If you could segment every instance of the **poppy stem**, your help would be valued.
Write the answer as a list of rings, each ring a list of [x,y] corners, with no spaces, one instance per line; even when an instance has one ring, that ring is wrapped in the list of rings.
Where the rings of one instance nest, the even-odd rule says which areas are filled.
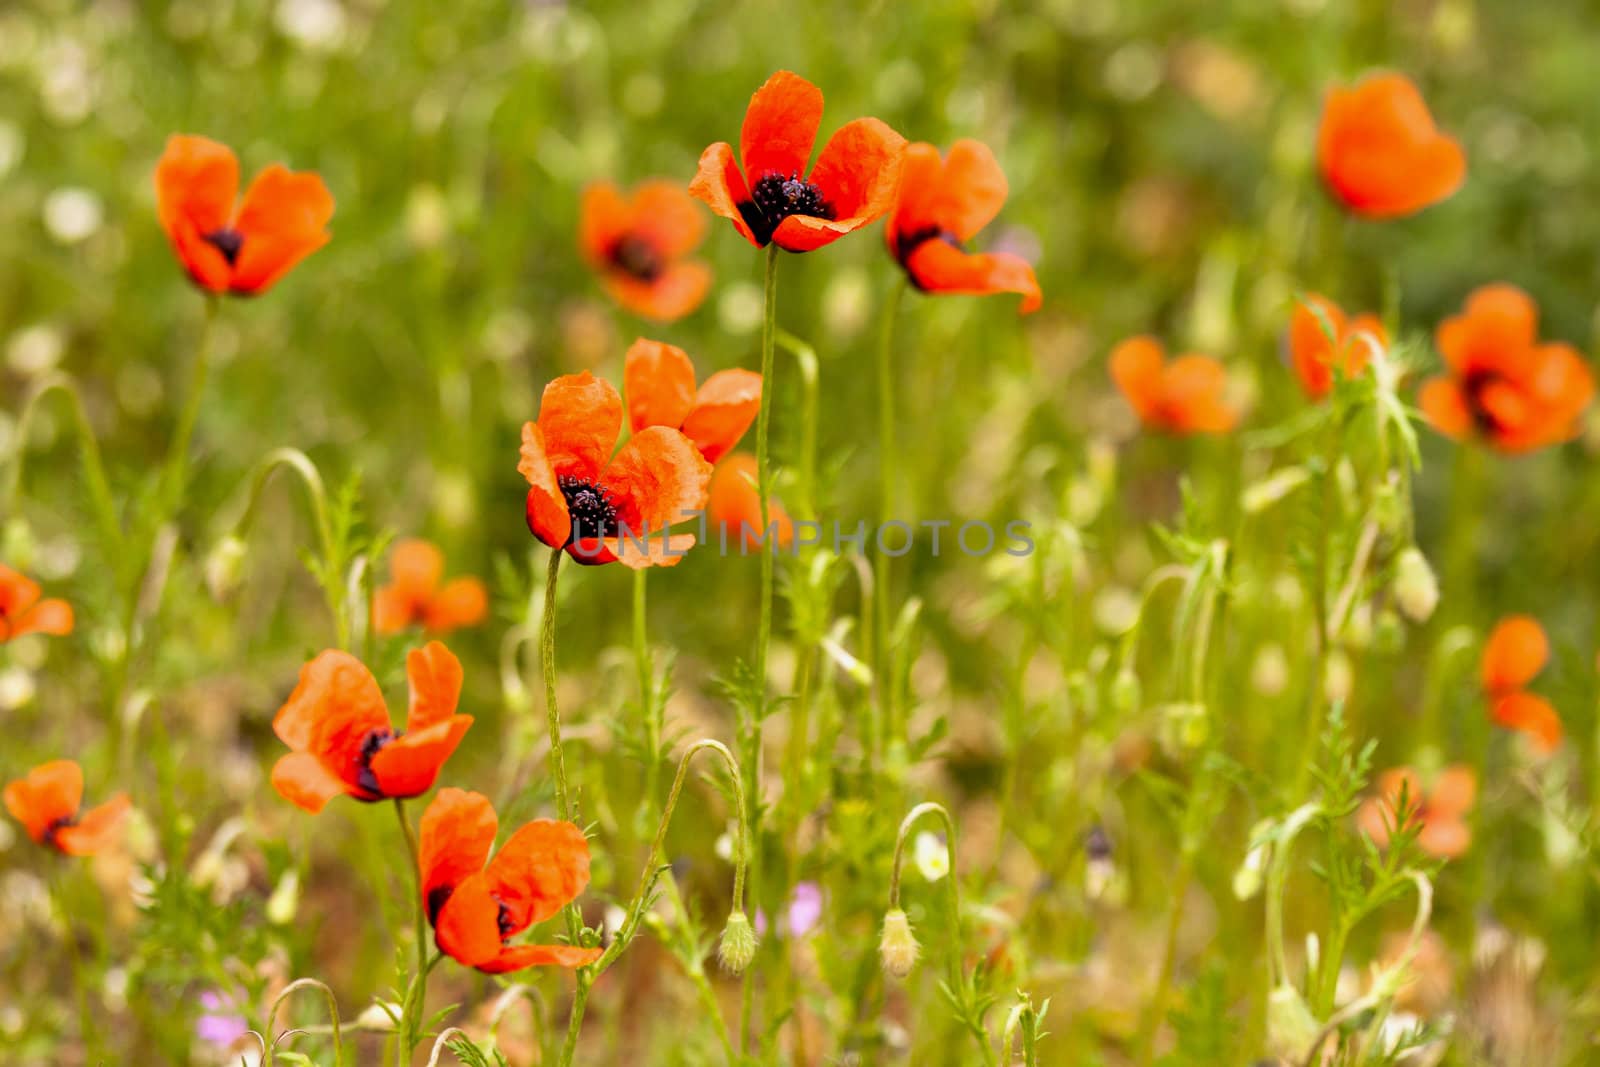
[[[561,818],[567,821],[575,821],[576,812],[570,798],[566,773],[556,686],[555,635],[556,601],[558,574],[563,552],[559,549],[551,549],[545,591],[541,636],[541,655],[550,746],[550,761],[554,779],[557,808]]]
[[[415,833],[405,813],[403,800],[395,797],[394,808],[407,845],[413,882],[416,948],[416,971],[407,990],[398,1036],[399,1050],[397,1060],[402,1067],[409,1063],[426,998],[426,984],[431,968],[427,960],[426,919],[422,890],[419,849]]]
[[[647,613],[647,568],[633,571],[633,600],[632,604],[633,646],[639,689],[640,711],[644,718],[647,742],[647,756],[645,788],[641,804],[641,813],[647,811],[659,781],[660,750],[664,724],[662,720],[663,709],[659,706],[654,693],[654,671],[648,640]]]
[[[187,399],[181,413],[170,445],[163,475],[160,497],[163,512],[169,514],[176,506],[183,489],[191,440],[203,398],[207,376],[213,330],[219,305],[218,297],[207,296],[206,307],[191,374]]]
[[[877,357],[880,489],[879,527],[874,542],[875,601],[873,627],[874,671],[878,692],[879,724],[875,741],[885,752],[896,733],[894,685],[890,660],[890,593],[889,570],[891,565],[882,540],[883,527],[894,519],[895,451],[894,352],[893,345],[895,329],[906,286],[905,278],[901,276],[894,282],[884,308]],[[873,746],[868,744],[869,758]]]
[[[106,477],[98,443],[76,382],[65,373],[53,372],[41,377],[24,402],[17,421],[15,435],[16,445],[6,495],[6,515],[17,515],[27,444],[36,409],[51,392],[58,391],[70,400],[74,426],[77,432],[85,476],[97,524],[114,566],[122,563],[122,531],[113,497]]]

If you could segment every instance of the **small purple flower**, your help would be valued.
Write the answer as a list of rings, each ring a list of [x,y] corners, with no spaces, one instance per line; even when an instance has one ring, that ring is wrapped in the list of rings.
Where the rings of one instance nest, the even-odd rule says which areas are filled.
[[[233,1007],[217,991],[207,991],[200,995],[199,1002],[206,1011],[196,1022],[196,1037],[203,1042],[223,1047],[229,1047],[248,1032],[248,1023],[242,1016],[225,1013]]]
[[[806,881],[797,885],[788,909],[788,925],[791,936],[798,939],[803,937],[816,926],[822,916],[823,900],[821,888],[816,882]]]

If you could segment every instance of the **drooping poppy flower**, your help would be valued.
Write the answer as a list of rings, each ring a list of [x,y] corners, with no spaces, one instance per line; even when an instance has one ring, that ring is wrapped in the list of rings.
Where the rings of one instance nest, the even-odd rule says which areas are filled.
[[[1333,195],[1352,213],[1376,220],[1408,216],[1451,196],[1465,180],[1466,159],[1458,142],[1439,131],[1416,86],[1401,74],[1383,73],[1366,76],[1350,88],[1334,86],[1327,95],[1318,136],[1318,158],[1321,175]]]
[[[1379,777],[1377,795],[1366,800],[1358,812],[1358,823],[1380,849],[1387,846],[1392,831],[1403,818],[1406,826],[1419,825],[1418,844],[1428,854],[1443,858],[1454,858],[1464,854],[1471,842],[1471,830],[1466,819],[1476,801],[1477,781],[1473,770],[1462,763],[1441,769],[1429,790],[1424,790],[1421,780],[1412,767],[1390,769]],[[1410,813],[1399,811],[1402,791]]]
[[[731,549],[743,553],[748,549],[758,549],[763,545],[765,535],[761,521],[760,496],[757,490],[758,463],[755,457],[747,453],[733,453],[720,463],[712,476],[707,507],[711,531],[724,551]],[[775,526],[778,547],[785,550],[793,544],[794,524],[784,508],[776,501],[768,501],[768,522]]]
[[[1291,358],[1304,392],[1312,399],[1320,399],[1332,389],[1335,365],[1348,377],[1354,377],[1364,370],[1372,356],[1372,344],[1387,347],[1387,335],[1380,321],[1373,314],[1365,313],[1349,318],[1340,307],[1325,297],[1312,293],[1297,303],[1291,317],[1288,339]]]
[[[808,177],[807,166],[821,121],[824,97],[817,87],[790,71],[778,71],[752,97],[741,128],[740,167],[728,142],[713,144],[704,151],[689,190],[759,248],[774,242],[791,253],[817,249],[876,220],[890,209],[899,179],[905,139],[877,118],[858,118],[841,127],[826,143]]]
[[[1549,657],[1548,638],[1539,623],[1527,615],[1512,615],[1501,620],[1492,631],[1485,645],[1481,663],[1482,683],[1491,702],[1490,715],[1498,725],[1527,734],[1542,752],[1550,753],[1560,746],[1564,732],[1560,717],[1548,700],[1524,689],[1544,667]]]
[[[406,666],[410,692],[406,730],[395,731],[381,689],[370,671],[356,657],[339,650],[325,650],[303,667],[298,685],[274,718],[273,731],[292,751],[275,764],[271,783],[284,798],[311,813],[318,813],[330,799],[343,794],[365,802],[418,796],[431,789],[440,770],[474,720],[456,713],[463,673],[458,659],[437,641],[409,652]]]
[[[60,599],[41,599],[41,589],[37,582],[0,563],[0,644],[17,637],[34,632],[63,636],[72,632],[74,622],[73,608],[65,601]]]
[[[630,425],[634,434],[656,425],[678,429],[693,442],[707,462],[714,464],[737,444],[758,414],[763,382],[759,373],[737,368],[712,373],[696,390],[694,366],[682,348],[640,337],[630,347],[625,357],[624,382]]]
[[[1529,295],[1508,284],[1481,287],[1469,296],[1463,314],[1446,319],[1436,331],[1436,343],[1450,371],[1425,383],[1418,398],[1422,410],[1436,429],[1452,438],[1481,437],[1497,449],[1518,454],[1571,439],[1579,432],[1579,419],[1594,394],[1594,381],[1589,369],[1572,345],[1537,341],[1538,310]]]
[[[1225,433],[1235,426],[1239,415],[1225,402],[1226,375],[1220,362],[1208,356],[1187,353],[1168,362],[1162,344],[1151,336],[1138,336],[1120,343],[1112,352],[1110,363],[1111,377],[1145,425],[1176,434]]]
[[[81,810],[84,782],[81,767],[72,760],[58,760],[35,767],[23,778],[8,783],[2,793],[6,809],[22,823],[31,840],[68,855],[85,856],[101,851],[113,842],[129,808],[128,796],[119,793],[103,803],[86,811]]]
[[[647,318],[673,322],[697,309],[710,287],[712,275],[708,264],[684,258],[704,239],[705,220],[698,205],[680,185],[661,180],[644,181],[627,197],[612,182],[597,183],[585,189],[580,207],[579,248],[592,267],[600,273],[606,289],[623,307]]]
[[[533,925],[551,918],[583,891],[590,878],[589,846],[583,832],[571,822],[540,819],[525,824],[490,858],[499,820],[487,798],[477,793],[446,787],[433,800],[421,819],[419,853],[423,899],[438,948],[459,962],[488,973],[506,973],[541,964],[575,968],[594,962],[602,953],[600,949],[566,945],[511,945],[507,942]]]
[[[252,295],[265,291],[301,260],[328,242],[326,226],[334,211],[333,199],[319,176],[307,172],[295,173],[276,163],[258,173],[236,207],[239,166],[229,147],[203,137],[173,134],[155,171],[159,218],[182,265],[197,285],[210,292]]]
[[[375,591],[373,601],[373,625],[378,634],[393,634],[418,623],[428,631],[440,634],[481,623],[487,614],[488,594],[481,580],[468,576],[442,581],[444,562],[442,554],[436,546],[422,539],[403,539],[395,544],[390,557],[391,582]]]
[[[622,402],[613,385],[586,372],[554,378],[544,389],[538,421],[524,424],[518,469],[531,485],[525,502],[528,529],[546,546],[566,550],[581,564],[620,562],[632,569],[675,565],[694,543],[694,535],[666,533],[669,527],[693,517],[704,506],[711,468],[692,441],[677,429],[653,425],[636,433],[613,455],[622,426]]]
[[[1023,297],[1020,310],[1024,314],[1038,309],[1043,297],[1032,267],[1019,256],[1008,252],[968,253],[963,246],[997,215],[1007,196],[1008,183],[989,147],[977,141],[963,138],[952,145],[948,157],[942,160],[936,145],[915,142],[906,148],[898,194],[886,226],[887,245],[914,285],[922,292],[964,294],[1018,293]]]

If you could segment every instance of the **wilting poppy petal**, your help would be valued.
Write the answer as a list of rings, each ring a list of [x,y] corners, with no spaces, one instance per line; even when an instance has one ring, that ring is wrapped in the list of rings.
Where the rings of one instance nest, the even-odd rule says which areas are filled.
[[[711,286],[712,274],[710,267],[698,261],[678,261],[669,265],[652,281],[642,281],[620,273],[606,275],[604,283],[613,298],[629,310],[643,317],[662,322],[674,321],[691,313],[702,303]]]
[[[1042,294],[1032,266],[1020,257],[1009,253],[968,254],[943,240],[935,238],[924,241],[907,257],[905,265],[914,283],[923,291],[964,294],[989,294],[1012,291],[1023,297],[1019,311],[1025,314],[1037,310],[1042,305]]]
[[[1501,620],[1490,633],[1482,655],[1481,672],[1484,687],[1492,693],[1518,688],[1528,683],[1544,668],[1549,656],[1549,644],[1544,630],[1536,620],[1526,615],[1512,615]]]
[[[743,175],[734,159],[732,147],[725,141],[708,146],[700,158],[696,175],[689,187],[690,194],[708,205],[715,214],[730,220],[744,237],[758,247],[763,247],[765,242],[759,241],[746,221],[738,205],[751,203],[751,195]]]
[[[362,738],[371,730],[389,727],[388,712],[376,679],[356,657],[339,650],[326,650],[303,666],[296,688],[274,717],[273,731],[290,749],[315,753],[347,781],[354,781]]]
[[[654,425],[634,435],[617,454],[605,472],[604,482],[616,495],[618,518],[626,530],[634,534],[659,533],[671,526],[691,519],[705,503],[711,468],[691,441],[678,430]]]
[[[83,779],[81,768],[75,761],[57,760],[35,767],[24,778],[9,782],[2,793],[6,808],[24,827],[32,840],[41,842],[51,827],[76,817],[82,801]]]
[[[569,968],[578,968],[594,962],[604,953],[601,948],[587,948],[565,945],[519,945],[505,947],[492,959],[478,965],[478,969],[489,974],[501,974],[514,972],[534,966],[557,966]]]
[[[624,385],[631,428],[635,433],[651,426],[681,427],[695,402],[695,372],[691,361],[682,348],[661,342],[639,337],[626,351],[624,367]]]
[[[351,786],[311,752],[297,751],[283,756],[276,763],[271,774],[271,783],[280,796],[311,814],[318,814],[334,797],[351,793]]]
[[[295,173],[276,163],[262,170],[245,193],[235,227],[242,240],[230,285],[234,292],[249,294],[263,292],[300,261],[327,243],[330,238],[325,228],[334,213],[334,200],[319,176],[311,173]]]
[[[419,861],[423,898],[429,907],[431,920],[437,920],[439,904],[430,899],[436,890],[452,889],[471,876],[481,871],[489,859],[498,827],[497,817],[489,800],[481,794],[454,788],[441,789],[423,814],[419,829]]]
[[[409,684],[408,731],[420,731],[444,721],[455,713],[463,681],[462,667],[457,657],[437,640],[410,651],[407,656],[406,669]]]
[[[822,92],[805,79],[787,70],[780,70],[774,74],[753,94],[742,125],[740,154],[747,179],[753,184],[770,174],[803,176],[819,129],[823,106]]]
[[[464,576],[447,581],[438,591],[425,610],[423,620],[426,628],[435,632],[444,633],[458,628],[478,625],[486,618],[488,610],[488,592],[483,582],[477,578]]]
[[[1141,418],[1148,420],[1155,412],[1160,400],[1162,379],[1165,360],[1163,347],[1155,338],[1142,335],[1120,342],[1110,355],[1110,372],[1113,380],[1130,405]]]
[[[1498,698],[1493,705],[1492,714],[1495,721],[1502,726],[1528,734],[1541,751],[1548,754],[1560,746],[1564,732],[1560,717],[1551,704],[1542,697],[1523,691],[1513,691]]]
[[[548,383],[543,392],[538,421],[543,437],[543,445],[554,473],[559,477],[573,477],[592,482],[611,456],[622,427],[622,402],[614,387],[607,381],[584,371],[578,374],[561,376]]]
[[[76,856],[86,856],[100,852],[113,843],[119,833],[130,806],[130,801],[126,794],[117,794],[105,802],[81,814],[76,823],[61,827],[55,835],[56,847],[65,854]]]
[[[456,715],[430,726],[398,737],[371,757],[370,770],[383,796],[401,798],[418,796],[432,788],[442,766],[454,751],[474,720],[472,716]]]
[[[553,916],[580,894],[590,881],[589,846],[583,832],[572,822],[541,819],[527,823],[512,835],[490,861],[486,871],[494,894],[506,908],[506,928],[509,936]]]
[[[439,911],[434,922],[436,943],[439,949],[464,965],[476,967],[495,958],[501,952],[502,942],[499,923],[500,905],[491,894],[490,882],[484,873],[475,873],[459,882]]]
[[[541,542],[555,549],[566,544],[571,534],[571,521],[564,495],[559,488],[558,478],[545,447],[543,433],[538,424],[530,422],[523,425],[518,469],[531,485],[526,502],[526,517],[529,528]]]
[[[682,432],[697,446],[706,461],[713,464],[736,445],[757,417],[760,406],[762,379],[759,373],[741,369],[729,369],[712,374],[700,387],[693,400],[692,407],[681,421]]]
[[[1003,206],[1008,194],[1008,182],[992,151],[983,143],[970,139],[962,139],[954,143],[944,161],[938,185],[929,205],[930,220],[962,242],[968,241],[992,221]]]

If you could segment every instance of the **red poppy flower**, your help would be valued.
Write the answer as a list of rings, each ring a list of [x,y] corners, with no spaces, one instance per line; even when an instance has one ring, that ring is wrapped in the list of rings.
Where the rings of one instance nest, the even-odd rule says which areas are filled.
[[[1499,725],[1527,734],[1543,752],[1549,753],[1559,747],[1565,733],[1559,715],[1547,699],[1523,690],[1544,667],[1549,657],[1549,644],[1544,630],[1536,620],[1524,615],[1512,615],[1498,622],[1486,642],[1481,663],[1481,678],[1491,702],[1491,716]]]
[[[2,796],[7,810],[21,822],[32,840],[68,855],[83,856],[101,851],[113,842],[129,808],[128,796],[120,793],[96,807],[81,812],[84,782],[81,767],[71,760],[59,760],[37,766],[25,776],[6,785]]]
[[[1471,830],[1466,818],[1476,803],[1477,777],[1469,766],[1458,764],[1444,768],[1438,775],[1430,791],[1424,791],[1419,776],[1409,767],[1396,768],[1380,775],[1377,795],[1364,802],[1358,814],[1358,823],[1380,848],[1387,847],[1391,830],[1405,814],[1399,811],[1401,792],[1405,793],[1410,811],[1407,825],[1419,824],[1418,845],[1428,854],[1443,858],[1454,858],[1464,854],[1471,842]]]
[[[201,136],[173,135],[154,173],[160,221],[184,268],[198,285],[212,293],[256,294],[265,291],[297,263],[329,241],[326,226],[334,211],[333,199],[317,174],[292,172],[276,163],[258,173],[235,209],[239,170],[235,155],[226,146]]]
[[[1363,371],[1371,358],[1371,345],[1387,346],[1387,333],[1375,315],[1364,313],[1351,319],[1331,300],[1313,293],[1297,304],[1291,318],[1288,337],[1290,354],[1304,391],[1311,399],[1320,399],[1332,389],[1333,369],[1337,363],[1346,377],[1354,377]]]
[[[748,548],[760,548],[764,540],[757,480],[758,465],[755,457],[747,453],[734,453],[718,465],[711,479],[707,509],[711,526],[724,550],[731,547],[742,553]],[[791,518],[777,501],[768,501],[768,520],[775,526],[778,547],[785,550],[793,544],[794,528]]]
[[[1178,434],[1227,432],[1236,425],[1238,414],[1225,402],[1226,376],[1221,363],[1206,355],[1186,354],[1167,362],[1162,344],[1151,336],[1137,336],[1121,343],[1111,352],[1110,373],[1124,397],[1147,426]]]
[[[533,925],[553,917],[584,890],[590,878],[589,847],[583,833],[574,823],[539,819],[524,825],[490,858],[499,822],[488,799],[477,793],[447,787],[431,803],[421,819],[419,853],[423,898],[438,948],[461,963],[488,973],[505,973],[543,964],[573,968],[592,963],[603,953],[600,949],[565,945],[508,945],[508,941]]]
[[[1464,181],[1466,164],[1460,144],[1438,130],[1417,88],[1403,75],[1388,73],[1368,76],[1350,88],[1332,87],[1326,99],[1318,137],[1319,168],[1328,187],[1346,208],[1358,215],[1381,220],[1411,215],[1452,195]]]
[[[484,584],[476,577],[458,577],[441,583],[444,563],[442,554],[436,546],[422,539],[406,539],[396,542],[390,557],[391,582],[375,591],[373,602],[373,625],[378,634],[393,634],[419,622],[429,632],[443,634],[455,629],[480,624],[487,614],[488,598]]]
[[[0,643],[4,643],[16,637],[35,632],[61,636],[71,633],[74,623],[74,614],[70,605],[62,599],[41,599],[41,590],[38,584],[15,570],[0,563]]]
[[[634,434],[655,425],[678,429],[695,444],[706,461],[713,464],[737,444],[758,414],[762,387],[761,374],[743,369],[728,369],[711,374],[696,391],[694,366],[683,350],[669,344],[640,338],[631,345],[625,357],[624,381],[630,424]]]
[[[1032,267],[1014,253],[968,253],[963,246],[996,216],[1007,196],[1008,182],[988,146],[974,140],[958,140],[943,161],[935,145],[919,142],[906,147],[898,194],[886,226],[887,245],[914,285],[923,292],[967,294],[1018,293],[1023,297],[1020,312],[1029,313],[1040,307],[1043,298]]]
[[[1579,419],[1594,394],[1594,382],[1590,371],[1574,348],[1564,343],[1537,342],[1538,310],[1530,296],[1511,285],[1498,284],[1477,289],[1468,299],[1463,314],[1445,320],[1436,331],[1436,343],[1451,372],[1424,383],[1418,403],[1436,430],[1458,439],[1477,433],[1503,452],[1518,453],[1569,440],[1579,432]]]
[[[905,139],[877,118],[861,118],[845,124],[828,140],[807,178],[807,168],[823,110],[823,95],[817,87],[790,71],[778,71],[752,97],[741,131],[742,172],[728,143],[713,144],[704,151],[689,190],[759,248],[773,242],[789,252],[810,252],[874,221],[890,208],[900,176]]]
[[[706,221],[694,201],[680,185],[661,180],[642,182],[628,198],[610,182],[593,184],[584,191],[580,209],[579,248],[594,269],[600,272],[607,291],[624,307],[644,317],[662,321],[673,321],[690,313],[701,304],[711,284],[711,270],[705,263],[684,258],[702,242]]]
[[[407,672],[410,690],[406,731],[394,731],[381,689],[369,670],[353,656],[340,650],[325,650],[302,668],[298,685],[274,718],[273,730],[293,751],[279,760],[272,773],[272,784],[285,799],[310,812],[318,813],[330,799],[343,794],[365,802],[418,796],[431,789],[440,770],[474,720],[455,713],[462,683],[461,663],[441,643],[432,642],[407,654]]]
[[[530,531],[547,546],[568,551],[581,564],[620,562],[632,569],[674,565],[694,543],[693,535],[667,535],[668,526],[685,521],[704,506],[711,468],[692,441],[675,428],[653,425],[634,434],[613,456],[622,425],[622,401],[613,386],[587,372],[554,378],[544,389],[538,421],[524,424],[518,469],[530,483],[525,514]]]

